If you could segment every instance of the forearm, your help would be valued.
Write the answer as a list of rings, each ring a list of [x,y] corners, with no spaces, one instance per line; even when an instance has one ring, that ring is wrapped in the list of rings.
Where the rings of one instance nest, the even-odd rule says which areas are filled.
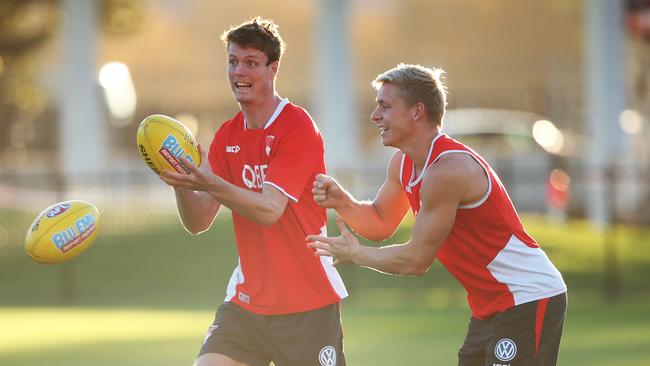
[[[425,274],[435,258],[419,251],[416,247],[409,242],[404,244],[397,244],[380,247],[359,246],[359,250],[352,258],[353,263],[385,273],[400,275],[421,275]]]
[[[176,196],[177,209],[181,220],[187,231],[193,234],[201,233],[209,228],[220,206],[219,202],[212,199],[212,197],[205,192],[189,190],[187,189],[173,188]]]
[[[348,194],[348,198],[339,206],[334,209],[355,232],[364,237],[374,241],[381,241],[391,237],[396,228],[391,224],[385,221],[380,211],[373,201],[358,201]]]
[[[214,187],[208,192],[211,196],[235,212],[251,220],[263,225],[270,225],[276,222],[281,216],[286,206],[286,199],[283,203],[266,197],[264,193],[257,192],[246,190],[231,184],[220,178],[216,179]]]

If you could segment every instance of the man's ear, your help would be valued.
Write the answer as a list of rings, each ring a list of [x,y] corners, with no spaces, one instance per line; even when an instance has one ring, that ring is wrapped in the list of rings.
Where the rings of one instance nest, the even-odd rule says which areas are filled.
[[[277,75],[279,68],[279,61],[274,61],[270,66],[271,68],[272,73],[273,71],[273,76]]]
[[[423,103],[419,102],[413,106],[412,111],[412,117],[413,121],[416,121],[423,117],[426,112],[426,108]]]

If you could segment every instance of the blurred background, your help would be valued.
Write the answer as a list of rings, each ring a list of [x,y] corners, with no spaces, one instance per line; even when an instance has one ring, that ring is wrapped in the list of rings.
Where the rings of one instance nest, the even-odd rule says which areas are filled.
[[[307,109],[323,132],[329,171],[360,198],[372,199],[384,179],[386,164],[393,151],[381,146],[376,128],[369,118],[376,93],[369,85],[376,75],[402,62],[443,68],[449,95],[444,130],[480,152],[500,175],[529,230],[561,270],[570,288],[570,307],[560,360],[565,365],[650,365],[650,286],[646,283],[650,270],[650,0],[461,0],[303,0],[226,2],[203,0],[0,0],[0,365],[142,365],[190,365],[237,260],[229,214],[223,209],[210,231],[194,238],[184,232],[176,214],[174,195],[141,160],[134,141],[139,121],[151,114],[165,114],[183,121],[203,144],[208,144],[219,125],[239,111],[227,84],[225,48],[219,38],[226,28],[258,15],[276,20],[287,46],[276,85],[280,95]],[[455,364],[455,354],[463,339],[469,314],[463,290],[437,263],[426,276],[415,278],[392,277],[349,265],[340,268],[352,296],[343,303],[349,365]],[[43,208],[65,199],[82,199],[96,204],[103,216],[100,236],[87,253],[67,264],[46,266],[30,262],[21,246],[29,224]],[[408,240],[413,217],[409,216],[391,242]]]

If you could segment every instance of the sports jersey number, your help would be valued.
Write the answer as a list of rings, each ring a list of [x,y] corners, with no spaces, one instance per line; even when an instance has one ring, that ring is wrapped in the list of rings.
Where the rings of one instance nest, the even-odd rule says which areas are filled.
[[[255,165],[252,167],[248,165],[244,165],[242,172],[242,179],[245,185],[250,189],[257,188],[261,189],[263,183],[265,179],[265,172],[268,166],[266,163],[261,165]]]

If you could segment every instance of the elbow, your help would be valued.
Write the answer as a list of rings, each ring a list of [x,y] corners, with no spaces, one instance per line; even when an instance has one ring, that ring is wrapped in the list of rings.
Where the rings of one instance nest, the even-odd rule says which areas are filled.
[[[370,233],[366,235],[360,234],[366,238],[373,241],[380,242],[388,239],[392,237],[396,230],[382,230],[380,229]]]
[[[201,228],[189,227],[185,227],[186,231],[192,236],[195,236],[207,231],[207,228]]]
[[[194,224],[184,223],[185,230],[191,235],[194,236],[198,235],[208,230],[211,225],[211,223],[196,223]]]
[[[415,266],[410,269],[410,273],[406,273],[409,275],[414,276],[420,276],[425,275],[430,267],[431,266]]]
[[[270,226],[276,223],[281,217],[283,213],[284,212],[278,209],[273,209],[257,218],[258,223],[264,226]]]
[[[434,260],[428,260],[416,259],[411,261],[411,262],[404,274],[412,276],[421,276],[426,274],[431,266]]]
[[[391,235],[386,235],[383,233],[372,233],[374,234],[362,235],[364,237],[372,241],[379,242],[389,239]]]

